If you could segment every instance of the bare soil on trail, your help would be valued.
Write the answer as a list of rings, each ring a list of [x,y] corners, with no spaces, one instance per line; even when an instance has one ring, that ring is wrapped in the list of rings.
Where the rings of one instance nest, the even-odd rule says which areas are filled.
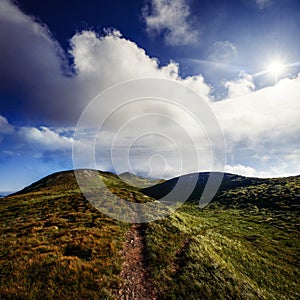
[[[123,279],[123,283],[121,287],[116,291],[115,295],[117,299],[126,300],[136,299],[137,300],[156,300],[155,286],[152,284],[151,280],[149,267],[147,265],[145,253],[145,228],[143,224],[132,224],[130,228],[126,233],[126,241],[122,253],[125,259],[121,273],[121,278]]]

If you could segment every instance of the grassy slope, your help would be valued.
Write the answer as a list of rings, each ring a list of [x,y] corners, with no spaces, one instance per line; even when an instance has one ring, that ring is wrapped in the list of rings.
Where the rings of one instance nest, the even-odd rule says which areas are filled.
[[[131,185],[141,189],[141,188],[145,188],[151,186],[152,186],[165,181],[166,180],[153,180],[135,175],[131,173],[127,172],[119,174],[119,176],[121,179],[123,181]]]
[[[104,296],[109,294],[108,290],[118,283],[118,275],[121,267],[121,258],[118,253],[122,246],[125,227],[122,225],[107,218],[94,209],[77,194],[67,193],[51,195],[28,194],[24,196],[17,196],[7,199],[1,199],[1,218],[0,279],[0,299],[14,299],[18,297],[29,299],[53,298],[58,299],[66,298],[85,299],[92,299],[100,295]]]
[[[118,287],[120,280],[119,276],[123,259],[120,254],[128,225],[112,220],[99,212],[83,197],[77,185],[73,172],[62,172],[48,176],[20,192],[14,195],[0,200],[0,299],[40,299],[44,298],[51,299],[103,299],[110,298],[111,290]],[[137,201],[143,201],[143,195],[137,191],[131,190],[113,174],[100,172],[102,178],[115,194],[127,199],[134,193]],[[107,191],[101,195],[106,200]]]
[[[222,192],[211,206],[200,211],[195,204],[186,204],[182,208],[166,219],[148,224],[146,228],[147,256],[154,280],[159,290],[159,299],[299,299],[300,291],[297,282],[299,275],[299,199],[300,177],[286,179],[270,180],[258,185],[241,186]],[[82,196],[70,171],[51,175],[19,194],[0,200],[0,299],[62,299],[111,299],[111,290],[117,288],[121,280],[119,276],[123,259],[120,253],[128,225],[110,219],[93,208]],[[137,201],[144,201],[143,195],[120,181],[110,173],[100,173],[114,193],[128,200],[133,192]],[[104,193],[103,200],[108,196]]]
[[[195,204],[186,204],[171,216],[163,220],[149,224],[146,237],[149,263],[160,292],[160,298],[165,299],[300,299],[300,293],[299,280],[300,276],[299,265],[300,243],[299,204],[300,177],[292,177],[287,179],[274,179],[264,182],[263,186],[240,187],[222,192],[212,204],[203,210],[199,210]]]

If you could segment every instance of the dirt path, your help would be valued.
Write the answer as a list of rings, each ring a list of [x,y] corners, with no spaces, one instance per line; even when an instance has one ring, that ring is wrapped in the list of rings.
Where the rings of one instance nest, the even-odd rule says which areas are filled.
[[[124,282],[120,289],[118,290],[116,295],[117,299],[126,300],[136,299],[137,300],[143,299],[144,300],[152,300],[156,299],[155,288],[151,282],[150,276],[150,272],[146,262],[145,255],[145,225],[141,224],[132,224],[130,228],[126,233],[126,241],[122,253],[125,258],[122,271],[121,276]]]

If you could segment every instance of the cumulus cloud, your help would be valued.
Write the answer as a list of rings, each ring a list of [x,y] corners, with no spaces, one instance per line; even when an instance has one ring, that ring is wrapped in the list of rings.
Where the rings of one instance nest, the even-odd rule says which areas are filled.
[[[119,82],[136,78],[147,77],[163,78],[184,82],[188,87],[190,79],[185,80],[179,76],[178,65],[173,62],[165,66],[161,66],[156,58],[149,57],[144,50],[140,48],[133,42],[122,37],[120,32],[113,28],[107,29],[102,36],[92,31],[85,31],[75,34],[71,40],[71,49],[69,55],[73,56],[75,73],[71,74],[71,67],[67,64],[66,55],[58,43],[54,40],[46,26],[37,22],[34,18],[26,15],[14,4],[7,0],[2,0],[0,4],[0,39],[4,41],[0,46],[1,53],[0,60],[0,86],[2,90],[6,90],[13,94],[12,103],[1,101],[0,106],[1,111],[6,111],[18,105],[20,113],[27,117],[40,122],[45,120],[53,125],[57,124],[61,125],[75,123],[85,106],[99,93],[105,89]],[[199,91],[203,87],[203,97],[209,99],[209,92],[201,74],[197,85],[195,82],[196,76],[190,84]]]
[[[171,80],[182,84],[190,88],[200,95],[205,101],[210,102],[213,98],[211,95],[211,88],[205,81],[202,75],[184,78],[180,77],[178,64],[172,61],[167,65],[161,67],[157,59],[149,57],[144,50],[140,48],[133,42],[123,38],[117,32],[104,36],[97,36],[96,32],[86,31],[76,35],[71,39],[72,48],[70,52],[74,58],[74,63],[77,73],[75,80],[81,91],[85,96],[80,102],[83,108],[95,97],[106,89],[121,82],[132,80],[138,78],[157,78]],[[91,113],[90,121],[103,118],[108,113],[113,113],[115,122],[109,123],[117,129],[117,125],[133,116],[137,116],[145,112],[153,111],[153,103],[149,102],[133,106],[130,111],[119,114],[115,112],[114,99],[106,99],[104,103],[99,103]],[[171,107],[160,106],[160,113],[166,112],[170,113]],[[123,103],[126,102],[125,95],[129,95],[132,87],[123,91],[124,97]],[[180,97],[188,97],[187,94]],[[157,108],[161,104],[156,103]]]
[[[292,174],[299,173],[299,165],[295,158],[300,145],[300,126],[299,122],[300,112],[300,104],[299,100],[300,90],[300,74],[295,79],[283,79],[273,86],[258,90],[244,96],[232,99],[224,100],[213,104],[213,109],[217,116],[222,126],[224,132],[227,145],[228,157],[233,162],[253,167],[257,170],[258,174],[272,176],[272,173],[279,174],[278,170],[281,170],[282,174]]]
[[[87,98],[80,100],[85,104],[89,102],[92,98],[105,89],[115,84],[120,82],[137,78],[151,77],[180,80],[178,73],[178,65],[172,62],[168,66],[160,67],[157,59],[149,57],[144,50],[140,48],[133,42],[121,37],[118,31],[112,33],[105,36],[100,36],[92,31],[84,31],[75,35],[71,40],[72,49],[69,51],[74,58],[74,65],[77,72],[76,83],[80,86]]]
[[[10,124],[9,124],[8,120],[4,117],[0,115],[0,144],[3,138],[3,136],[10,134],[12,134],[14,131],[14,127]]]
[[[10,124],[9,124],[8,120],[4,117],[0,115],[0,134],[10,134],[14,131],[14,127]]]
[[[299,96],[300,92],[300,74],[295,79],[283,79],[273,86],[264,88],[253,92],[245,96],[233,99],[229,99],[214,103],[213,108],[219,119],[225,132],[230,136],[231,140],[247,140],[255,143],[259,137],[260,142],[273,140],[277,143],[286,143],[286,139],[289,138],[291,142],[295,142],[298,138],[300,130],[300,126],[298,121],[300,108]]]
[[[70,100],[67,91],[71,89],[74,90],[74,86],[70,87],[70,79],[65,74],[68,68],[65,55],[59,44],[52,38],[51,34],[45,25],[36,22],[34,18],[26,15],[14,4],[7,0],[2,0],[0,3],[0,40],[2,41],[0,47],[1,54],[0,59],[0,86],[1,90],[6,90],[13,91],[15,96],[9,101],[1,101],[0,109],[5,110],[17,106],[24,112],[31,112],[36,116],[38,112],[46,116],[53,117],[63,115],[65,110],[70,104]],[[22,101],[12,100],[13,99],[22,99]]]
[[[242,164],[239,164],[235,165],[227,165],[224,167],[224,171],[233,174],[237,174],[250,177],[254,176],[258,173],[257,172],[254,168],[248,166],[240,165]]]
[[[206,83],[205,79],[202,75],[198,75],[196,76],[189,76],[182,80],[181,81],[182,84],[190,88],[195,91],[198,95],[200,95],[202,99],[209,103],[209,102],[213,101],[214,97],[212,95],[212,90],[213,88],[207,83]]]
[[[190,10],[189,6],[185,0],[150,0],[144,8],[143,13],[144,20],[145,20],[148,32],[156,34],[163,34],[166,43],[172,45],[184,45],[194,43],[198,40],[198,34],[197,30],[193,29],[188,19],[190,15]]]
[[[244,73],[240,73],[239,78],[235,79],[237,80],[229,81],[225,82],[224,85],[227,89],[228,92],[227,95],[228,98],[233,98],[243,96],[249,94],[255,90],[255,86],[253,78],[250,74]]]
[[[171,61],[167,66],[161,66],[156,58],[151,57],[135,43],[122,37],[121,33],[115,29],[108,29],[102,36],[92,31],[83,31],[73,36],[69,55],[73,56],[75,73],[70,76],[64,53],[45,26],[38,23],[31,17],[24,15],[17,6],[6,0],[1,0],[0,5],[0,39],[6,42],[0,44],[0,86],[7,92],[19,94],[12,98],[16,103],[0,102],[1,111],[9,111],[9,107],[20,107],[19,111],[32,120],[39,118],[43,121],[44,127],[31,126],[18,128],[10,124],[5,117],[0,117],[0,136],[8,133],[15,136],[15,143],[22,141],[24,145],[36,147],[36,151],[70,151],[75,142],[62,125],[74,127],[79,116],[93,98],[105,89],[126,80],[148,77],[167,79],[180,83],[192,89],[208,103],[218,118],[224,133],[227,145],[228,170],[249,174],[287,174],[300,171],[299,160],[299,114],[300,76],[293,79],[283,79],[274,86],[256,91],[251,75],[241,74],[238,79],[225,83],[230,99],[213,103],[212,87],[208,85],[202,75],[183,78],[179,75],[179,64]],[[157,175],[165,165],[165,176],[178,175],[179,170],[183,173],[209,169],[211,162],[209,142],[205,137],[205,130],[199,130],[197,125],[179,105],[168,106],[154,101],[144,100],[113,111],[102,128],[101,135],[96,143],[97,161],[100,169],[113,169],[110,144],[120,128],[122,132],[115,154],[117,158],[125,153],[132,155],[132,169],[144,174],[146,169]],[[232,43],[225,41],[214,46],[221,51],[213,59],[225,62],[234,60],[238,52]],[[90,119],[100,119],[110,113],[114,107],[114,99],[110,98],[104,102],[91,112]],[[125,123],[153,111],[162,115],[156,119],[137,123]],[[182,168],[178,163],[176,144],[184,149],[187,160]],[[190,153],[192,140],[202,163],[196,166]],[[185,2],[176,0],[171,2],[155,1],[163,5],[170,5],[171,12]],[[94,145],[87,132],[83,141],[87,152]],[[137,134],[152,131],[158,134],[146,140]],[[171,159],[165,164],[158,158],[150,158],[158,153]],[[124,172],[129,165],[119,163],[118,165]],[[182,99],[189,99],[189,92],[181,95]],[[197,103],[190,110],[196,112],[199,108]],[[136,145],[126,153],[128,145]],[[191,140],[186,139],[186,131],[190,134]],[[169,140],[163,139],[163,136],[173,137]],[[190,28],[187,22],[182,28]],[[171,119],[166,119],[163,115],[169,115]],[[174,126],[174,119],[180,126]],[[183,10],[183,15],[187,15],[187,11]],[[17,99],[23,99],[20,104]],[[133,137],[139,137],[136,142]]]
[[[64,55],[57,42],[53,39],[45,26],[38,23],[32,18],[25,15],[14,5],[4,0],[9,17],[2,19],[3,28],[10,28],[12,35],[6,44],[0,46],[6,49],[7,57],[0,62],[1,73],[7,84],[11,83],[15,90],[23,89],[26,97],[22,97],[23,105],[20,110],[34,119],[38,115],[44,123],[53,126],[33,127],[23,127],[18,129],[18,135],[16,141],[21,139],[23,143],[38,153],[45,151],[64,151],[69,149],[74,141],[63,132],[60,132],[61,124],[68,126],[74,126],[79,116],[92,99],[104,90],[115,84],[137,78],[151,77],[171,80],[181,83],[197,92],[207,102],[212,101],[211,88],[205,81],[202,75],[184,78],[179,77],[179,67],[177,63],[172,61],[167,65],[161,66],[156,58],[149,57],[144,50],[140,48],[133,42],[123,38],[120,32],[115,29],[106,29],[104,36],[92,31],[85,31],[75,34],[71,40],[70,54],[73,58],[75,74],[69,77],[64,74],[62,66],[66,69]],[[183,124],[192,128],[196,136],[195,124],[191,124],[186,113],[175,106],[162,105],[158,102],[148,101],[127,107],[124,111],[114,111],[113,99],[108,99],[95,108],[88,120],[99,120],[104,116],[113,112],[103,131],[108,134],[101,142],[98,148],[100,160],[99,168],[113,168],[110,159],[110,149],[105,141],[111,139],[120,126],[131,118],[147,113],[165,114]],[[184,131],[181,138],[178,132],[166,118],[158,117],[155,123],[143,122],[128,129],[124,132],[119,145],[120,149],[128,144],[128,139],[135,135],[137,129],[158,131],[162,128],[177,137],[177,142],[184,145]],[[162,141],[154,138],[149,142],[144,141],[145,145],[138,156],[136,152],[135,169],[142,165],[143,158],[141,154],[151,150],[155,144],[155,149],[161,148]],[[16,55],[8,54],[16,47],[15,40],[19,40],[17,45],[22,50],[17,57],[24,67],[21,77],[16,60]],[[83,141],[88,152],[94,141],[86,134]],[[169,149],[165,149],[165,154],[170,157],[171,165],[176,165],[176,158]],[[195,164],[191,160],[184,170],[191,171]],[[188,92],[184,95],[180,95],[183,99],[189,96]],[[7,35],[6,29],[1,34]],[[27,65],[34,66],[28,69]]]
[[[57,150],[61,151],[68,150],[70,151],[74,142],[74,138],[65,136],[59,129],[57,130],[52,129],[42,126],[38,128],[32,127],[21,127],[18,131],[18,133],[22,138],[27,143],[36,148],[37,146],[40,150],[53,151],[57,151]]]
[[[130,102],[120,106],[114,97],[105,95],[108,107],[112,102],[115,108],[110,110],[110,114],[106,117],[102,117],[105,121],[98,132],[92,132],[90,120],[95,107],[91,106],[84,114],[83,119],[88,118],[88,123],[79,124],[75,139],[80,142],[75,150],[76,168],[82,167],[88,163],[93,157],[92,147],[94,142],[96,162],[100,169],[106,160],[106,164],[110,163],[110,168],[119,173],[130,171],[146,174],[151,177],[159,173],[163,177],[170,177],[175,174],[193,172],[199,169],[209,169],[212,163],[212,159],[210,151],[210,144],[206,137],[206,133],[193,117],[195,112],[186,110],[188,99],[184,98],[180,102],[166,102],[159,99],[145,98]],[[140,85],[133,85],[131,90],[138,89]],[[152,89],[151,81],[146,83]],[[158,155],[161,159],[152,159]],[[196,102],[192,109],[198,107]],[[185,107],[181,103],[186,103]],[[201,102],[199,108],[201,109]]]

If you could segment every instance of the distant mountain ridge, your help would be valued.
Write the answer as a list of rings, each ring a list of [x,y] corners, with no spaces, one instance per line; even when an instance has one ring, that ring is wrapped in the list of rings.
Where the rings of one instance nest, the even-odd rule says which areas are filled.
[[[166,180],[160,179],[151,179],[133,174],[129,172],[125,172],[118,175],[120,179],[124,181],[128,184],[135,186],[139,188],[145,188],[165,181]]]
[[[121,181],[125,182],[126,184],[139,187],[143,187],[155,184],[162,181],[161,179],[157,180],[153,180],[149,179],[127,172],[122,173],[118,175],[111,172],[105,171],[96,170],[88,169],[82,169],[80,170],[68,170],[54,173],[42,178],[26,187],[21,190],[14,193],[11,195],[18,195],[32,192],[43,191],[50,191],[53,187],[57,190],[64,190],[78,188],[78,184],[75,176],[75,172],[81,172],[79,174],[88,176],[88,172],[98,172],[102,178],[109,178],[115,181],[116,184],[121,183]]]
[[[241,208],[249,206],[256,206],[260,208],[287,209],[300,209],[300,176],[294,176],[279,178],[262,178],[246,177],[239,175],[227,173],[224,173],[223,180],[212,202],[215,203],[221,204],[227,207],[237,207]],[[189,202],[199,202],[200,198],[208,179],[210,172],[205,172],[203,173],[196,173],[184,175],[180,177],[176,177],[151,187],[140,190],[145,194],[156,199],[160,199],[172,191],[179,179],[188,180],[190,176],[198,176],[198,178],[193,191],[187,200]]]
[[[286,209],[300,209],[300,176],[294,176],[279,178],[261,178],[247,177],[228,173],[224,173],[223,180],[218,191],[211,204],[217,203],[227,207],[239,207],[256,206],[261,208]],[[89,176],[88,172],[98,172],[104,181],[108,181],[110,186],[138,191],[149,197],[159,200],[172,191],[179,179],[188,181],[191,176],[199,176],[194,188],[187,200],[188,202],[197,203],[199,200],[206,184],[210,173],[206,172],[187,174],[167,180],[150,180],[133,174],[128,172],[117,175],[113,173],[86,169],[76,171],[87,177]],[[60,190],[64,190],[79,189],[74,170],[54,173],[45,177],[17,192],[11,195],[19,195],[34,192],[48,192]],[[143,186],[149,186],[144,189]]]
[[[210,172],[202,172],[196,173],[187,174],[167,180],[166,181],[151,187],[141,190],[146,194],[157,199],[164,197],[166,194],[170,193],[177,183],[180,177],[183,182],[188,181],[190,177],[198,176],[197,183],[196,181],[195,187],[188,200],[193,200],[193,198],[198,199],[200,194],[202,193],[205,186],[207,182]],[[220,189],[221,190],[256,184],[263,183],[266,179],[258,178],[246,177],[239,175],[227,173],[223,173],[223,179],[221,184]]]

